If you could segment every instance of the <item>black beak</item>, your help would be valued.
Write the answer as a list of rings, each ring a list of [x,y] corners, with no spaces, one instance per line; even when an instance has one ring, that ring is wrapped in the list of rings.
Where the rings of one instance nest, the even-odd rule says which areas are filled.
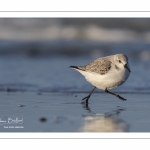
[[[129,72],[131,72],[126,63],[124,66]]]

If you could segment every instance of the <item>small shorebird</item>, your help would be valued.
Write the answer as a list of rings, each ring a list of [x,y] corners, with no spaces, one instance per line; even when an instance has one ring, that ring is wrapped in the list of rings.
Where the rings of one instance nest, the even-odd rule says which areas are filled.
[[[108,91],[108,89],[112,89],[117,87],[121,85],[126,81],[130,74],[130,69],[127,56],[123,54],[115,54],[117,55],[113,55],[105,57],[99,58],[95,60],[89,64],[84,66],[69,66],[72,68],[78,71],[85,77],[87,81],[91,83],[94,87],[90,93],[88,93],[90,94],[81,100],[85,100],[85,101],[88,106],[88,101],[92,93],[94,92],[95,88],[98,88],[104,90],[105,92],[113,95],[124,101],[126,99],[115,93]]]

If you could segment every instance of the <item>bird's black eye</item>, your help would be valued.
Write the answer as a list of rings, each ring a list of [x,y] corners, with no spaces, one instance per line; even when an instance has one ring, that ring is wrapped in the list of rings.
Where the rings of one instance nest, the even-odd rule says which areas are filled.
[[[119,62],[120,63],[121,63],[120,59]]]

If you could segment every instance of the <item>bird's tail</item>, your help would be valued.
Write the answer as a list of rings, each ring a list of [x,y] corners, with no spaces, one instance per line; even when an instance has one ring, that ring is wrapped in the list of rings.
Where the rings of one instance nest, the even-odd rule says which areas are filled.
[[[80,69],[79,68],[78,66],[70,66],[70,68],[76,69]]]
[[[71,68],[80,70],[85,71],[86,69],[86,67],[84,66],[70,66]]]

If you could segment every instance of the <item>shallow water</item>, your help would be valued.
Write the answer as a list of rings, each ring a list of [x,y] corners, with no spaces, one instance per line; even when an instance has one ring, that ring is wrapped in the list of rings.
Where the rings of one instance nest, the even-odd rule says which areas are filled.
[[[123,96],[128,100],[126,101],[122,101],[106,93],[94,93],[90,99],[88,108],[83,104],[81,104],[81,100],[87,93],[52,93],[46,93],[42,92],[41,94],[34,92],[1,92],[1,99],[0,112],[1,116],[0,125],[0,131],[3,132],[150,132],[150,122],[149,118],[150,108],[150,103],[149,98],[150,94],[127,94],[119,93]],[[13,120],[22,120],[22,122],[16,122],[12,123]],[[5,125],[2,121],[6,121]]]

